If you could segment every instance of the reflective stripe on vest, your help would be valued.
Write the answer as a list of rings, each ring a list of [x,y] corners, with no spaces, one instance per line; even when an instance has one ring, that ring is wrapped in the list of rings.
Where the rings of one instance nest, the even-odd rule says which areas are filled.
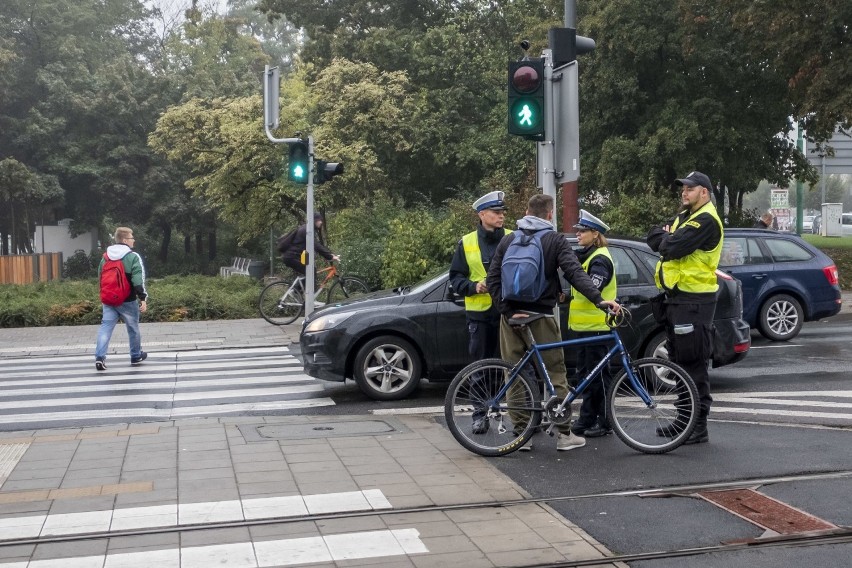
[[[476,282],[484,281],[487,274],[484,267],[478,242],[478,230],[467,234],[462,237],[462,243],[466,259],[469,269],[469,280]],[[492,300],[490,296],[487,292],[464,297],[466,311],[475,311],[479,312],[486,311],[492,306]],[[512,231],[506,229],[505,234],[511,234]]]
[[[691,219],[702,213],[709,213],[719,226],[720,232],[720,238],[715,248],[709,251],[697,250],[682,258],[665,261],[658,261],[655,272],[655,280],[659,289],[673,290],[676,286],[679,291],[693,293],[712,293],[718,291],[718,282],[715,272],[720,260],[724,232],[723,225],[712,202],[708,202],[687,218],[684,223],[688,223]],[[677,218],[670,229],[670,233],[674,233],[680,225]]]
[[[585,297],[571,288],[572,298],[569,306],[568,323],[569,328],[574,331],[605,331],[609,329],[606,323],[606,314]],[[603,255],[613,263],[613,273],[610,281],[601,292],[604,300],[615,300],[617,293],[617,286],[614,271],[614,263],[607,247],[601,247],[593,252],[581,266],[587,274],[592,260],[599,255]]]

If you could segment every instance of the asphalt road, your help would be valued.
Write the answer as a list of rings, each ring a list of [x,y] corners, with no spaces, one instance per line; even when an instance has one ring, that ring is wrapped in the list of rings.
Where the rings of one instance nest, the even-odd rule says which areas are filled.
[[[535,497],[561,497],[550,505],[617,554],[632,554],[706,547],[760,537],[766,530],[704,500],[694,489],[663,497],[600,494],[725,482],[744,482],[754,490],[841,528],[852,526],[852,445],[852,320],[838,319],[806,324],[800,336],[788,343],[772,343],[753,332],[753,349],[742,363],[710,371],[715,399],[709,444],[680,448],[669,454],[654,457],[636,453],[613,436],[588,441],[587,447],[557,454],[554,440],[541,433],[535,437],[536,450],[494,459],[493,463]],[[798,565],[848,566],[852,545],[837,544],[794,548],[779,547],[630,562],[630,566],[739,566],[770,567]],[[441,406],[445,387],[426,383],[413,400],[380,403],[365,400],[353,383],[329,386],[330,396],[338,405],[313,411],[347,414]]]

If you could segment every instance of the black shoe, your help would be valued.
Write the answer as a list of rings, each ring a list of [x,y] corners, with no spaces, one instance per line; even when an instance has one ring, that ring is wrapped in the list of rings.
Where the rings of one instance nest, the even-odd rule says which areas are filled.
[[[107,368],[105,362],[105,360],[101,359],[99,359],[95,361],[95,367],[97,371],[105,371]]]
[[[571,433],[582,437],[586,436],[585,432],[589,429],[593,428],[598,424],[594,423],[585,423],[578,420],[573,423],[570,429]]]
[[[706,422],[704,423],[699,423],[688,438],[682,443],[686,445],[691,444],[705,443],[709,442],[709,434]]]
[[[477,419],[473,421],[472,428],[472,434],[478,435],[485,434],[489,429],[489,421],[487,417],[483,417]]]
[[[602,437],[612,433],[612,429],[606,426],[603,426],[599,424],[596,424],[591,427],[586,429],[583,434],[583,437],[587,438],[591,438]]]
[[[140,365],[143,361],[147,359],[148,354],[147,353],[143,351],[139,357],[137,358],[132,358],[131,360],[131,364],[132,366],[136,366]]]

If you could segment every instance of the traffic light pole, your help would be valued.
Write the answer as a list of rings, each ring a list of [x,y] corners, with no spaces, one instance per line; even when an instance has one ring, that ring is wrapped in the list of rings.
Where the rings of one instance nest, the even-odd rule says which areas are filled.
[[[579,219],[579,201],[577,177],[570,176],[562,184],[562,198],[563,210],[562,219],[563,227],[572,227]],[[573,70],[573,75],[569,74],[567,87],[569,91],[568,98],[575,106],[572,113],[579,121],[578,100],[578,75],[576,65]],[[576,28],[576,0],[564,0],[564,24],[566,28]],[[579,159],[579,143],[577,139],[577,156]]]
[[[305,283],[305,313],[306,317],[314,311],[315,299],[315,259],[314,184],[314,143],[313,136],[308,136],[308,177],[306,201],[306,243],[307,257]],[[278,67],[271,68],[266,64],[264,74],[264,126],[267,137],[273,144],[293,144],[302,142],[302,138],[275,138],[271,131],[279,126],[279,91],[280,79]]]
[[[554,107],[553,66],[551,50],[545,49],[541,52],[544,60],[544,114],[545,136],[543,141],[538,142],[538,156],[539,178],[543,194],[551,196],[555,205],[557,192],[557,180],[555,166],[555,152],[554,137],[556,128],[554,122]],[[553,222],[554,228],[558,229],[556,216],[554,215]]]

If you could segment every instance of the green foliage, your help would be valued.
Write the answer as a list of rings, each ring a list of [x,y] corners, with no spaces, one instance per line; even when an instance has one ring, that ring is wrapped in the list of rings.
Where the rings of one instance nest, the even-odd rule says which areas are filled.
[[[445,211],[436,212],[422,208],[404,212],[390,222],[387,245],[383,252],[381,274],[384,287],[389,288],[404,285],[409,285],[443,268],[449,268],[450,261],[456,245],[461,236],[475,228],[474,217],[469,205],[455,200],[449,204]]]
[[[652,226],[665,224],[671,221],[679,210],[680,202],[669,195],[665,195],[647,188],[643,193],[633,193],[619,192],[613,195],[610,201],[601,214],[602,218],[609,224],[613,235],[637,238],[644,238]],[[594,207],[588,207],[595,214]]]
[[[142,315],[142,322],[182,321],[253,318],[258,317],[257,306],[261,285],[257,280],[245,277],[226,278],[197,276],[185,277],[172,276],[159,280],[153,280],[147,283],[150,298],[147,312]],[[58,281],[25,285],[0,285],[0,327],[26,327],[68,325],[92,325],[100,323],[102,314],[97,279]]]
[[[65,279],[79,280],[83,279],[96,278],[101,255],[98,251],[94,251],[87,253],[81,250],[77,250],[74,254],[65,261],[62,274]]]

